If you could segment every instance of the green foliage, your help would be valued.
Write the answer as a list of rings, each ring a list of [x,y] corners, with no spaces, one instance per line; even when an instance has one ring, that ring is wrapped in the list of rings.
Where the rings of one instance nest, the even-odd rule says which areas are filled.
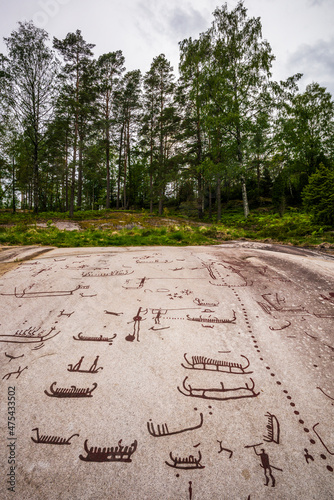
[[[285,172],[281,172],[276,178],[273,184],[272,193],[272,202],[274,206],[282,217],[284,213],[286,208],[286,200],[287,182]]]
[[[178,218],[169,219],[151,216],[137,212],[92,211],[84,212],[90,219],[77,221],[83,230],[60,230],[54,225],[59,219],[60,214],[52,213],[52,224],[49,212],[44,214],[44,219],[31,213],[12,213],[0,211],[0,244],[19,245],[29,245],[36,244],[60,247],[108,246],[187,245],[197,245],[216,244],[224,241],[242,239],[275,242],[306,246],[318,245],[322,243],[334,244],[334,233],[328,225],[315,223],[313,218],[305,212],[289,207],[282,217],[275,211],[268,209],[261,209],[255,210],[245,219],[241,205],[223,210],[221,223],[201,225]],[[38,226],[43,221],[46,227]]]
[[[57,70],[57,63],[54,55],[48,44],[48,35],[45,30],[38,28],[31,22],[19,22],[19,27],[17,31],[13,31],[9,37],[4,39],[8,49],[9,57],[7,70],[10,80],[10,85],[6,93],[6,99],[15,123],[17,136],[20,132],[29,146],[30,154],[29,162],[32,167],[32,175],[35,211],[38,212],[40,204],[39,196],[40,192],[39,177],[41,166],[41,156],[46,128],[51,119],[52,103],[56,89],[55,81]]]
[[[314,221],[319,224],[325,224],[334,227],[334,170],[328,169],[321,163],[319,167],[316,171],[309,179],[309,184],[304,189],[302,193],[303,202],[305,209],[311,213]]]
[[[232,8],[226,2],[214,11],[212,24],[195,39],[189,38],[180,42],[180,78],[176,82],[174,70],[164,54],[155,57],[149,70],[142,76],[138,69],[125,73],[125,60],[121,51],[107,52],[94,60],[94,44],[86,43],[79,29],[54,42],[60,61],[49,47],[47,32],[35,27],[32,22],[19,24],[19,29],[6,38],[7,56],[0,55],[0,207],[54,212],[31,221],[66,219],[68,214],[88,230],[95,224],[86,221],[112,217],[109,213],[82,213],[82,209],[112,208],[157,210],[161,216],[166,206],[171,214],[176,207],[179,214],[212,222],[221,220],[224,202],[241,198],[246,218],[250,208],[272,204],[283,218],[289,205],[302,206],[301,193],[321,161],[328,169],[333,168],[334,106],[331,94],[315,82],[307,86],[305,92],[299,92],[297,84],[302,75],[297,74],[280,83],[271,81],[271,67],[274,59],[269,42],[262,38],[261,18],[249,17],[244,0],[238,0]],[[242,235],[249,230],[231,227],[227,237]],[[330,220],[323,208],[319,220]],[[175,234],[172,239],[182,241],[183,235]]]
[[[125,229],[117,231],[88,229],[83,231],[72,231],[60,230],[55,227],[40,228],[19,224],[10,228],[0,228],[0,244],[23,245],[29,245],[36,244],[60,247],[121,246],[144,246],[161,245],[168,246],[191,245],[205,245],[215,243],[215,240],[205,233],[198,230],[198,228],[188,229],[175,227],[167,228],[164,227],[143,229],[137,228],[131,230]]]

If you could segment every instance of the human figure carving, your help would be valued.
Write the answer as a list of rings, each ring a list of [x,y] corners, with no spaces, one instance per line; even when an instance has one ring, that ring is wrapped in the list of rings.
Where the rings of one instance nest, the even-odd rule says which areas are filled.
[[[308,453],[308,449],[305,448],[304,450],[305,454],[304,455],[307,463],[309,463],[309,461],[310,459],[313,463],[314,459],[313,456]]]
[[[97,367],[97,363],[98,363],[99,356],[96,356],[96,357],[92,365],[89,370],[91,372],[92,372],[96,371]]]
[[[139,343],[140,323],[144,320],[140,313],[147,314],[147,308],[144,312],[140,306],[136,314],[133,318],[133,321],[134,325],[133,334],[130,334],[126,336],[125,340],[132,342],[136,339]]]
[[[270,465],[269,456],[265,451],[264,449],[261,449],[261,453],[257,452],[255,447],[254,446],[254,450],[256,454],[256,455],[260,456],[261,462],[261,466],[264,470],[266,481],[265,485],[268,486],[269,480],[269,476],[270,477],[272,481],[272,487],[275,487],[275,479],[272,473],[272,466]],[[268,478],[267,472],[269,474]]]
[[[245,448],[253,448],[256,455],[260,457],[261,461],[261,466],[264,470],[264,472],[266,480],[265,486],[268,486],[270,480],[270,478],[272,483],[271,486],[274,487],[276,482],[272,472],[272,469],[274,469],[282,472],[282,469],[276,467],[270,464],[269,456],[262,447],[260,454],[258,451],[257,453],[256,447],[262,445],[262,443],[258,444],[245,446]]]
[[[72,370],[75,371],[81,370],[80,369],[81,365],[84,358],[84,356],[82,356],[78,362],[79,363],[77,363],[74,365]],[[71,366],[70,364],[69,366]]]

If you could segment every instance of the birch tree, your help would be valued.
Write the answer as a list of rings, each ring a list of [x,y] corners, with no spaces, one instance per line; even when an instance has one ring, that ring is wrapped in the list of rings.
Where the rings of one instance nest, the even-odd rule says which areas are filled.
[[[214,20],[209,33],[211,40],[211,52],[206,69],[208,94],[210,99],[207,109],[207,115],[211,121],[213,115],[217,117],[216,127],[228,135],[233,142],[242,185],[242,194],[245,218],[249,213],[246,184],[246,162],[247,150],[256,119],[266,104],[261,98],[264,88],[268,83],[271,76],[270,68],[274,59],[269,43],[262,39],[262,28],[260,18],[249,18],[244,4],[241,0],[234,9],[229,12],[227,3],[214,11]]]
[[[57,70],[57,64],[54,53],[47,45],[49,36],[45,30],[35,27],[32,22],[19,23],[18,31],[13,31],[9,37],[4,39],[8,50],[8,65],[7,70],[10,80],[10,86],[7,96],[8,102],[15,116],[19,128],[27,137],[32,149],[34,209],[38,213],[39,205],[40,153],[45,139],[45,132],[51,117]]]

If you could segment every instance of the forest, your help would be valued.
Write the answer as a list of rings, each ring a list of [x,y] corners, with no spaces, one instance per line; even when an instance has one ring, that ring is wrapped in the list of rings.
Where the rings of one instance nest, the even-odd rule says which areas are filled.
[[[1,209],[66,212],[71,216],[77,211],[105,209],[143,210],[161,215],[172,209],[200,219],[220,221],[223,209],[232,201],[239,203],[246,219],[252,209],[270,204],[282,216],[288,207],[304,207],[314,213],[322,223],[334,224],[334,102],[328,90],[314,81],[301,92],[298,85],[302,75],[298,73],[283,81],[273,81],[271,71],[274,57],[269,42],[263,39],[260,18],[250,18],[241,0],[232,11],[225,4],[215,10],[211,26],[196,39],[188,38],[179,42],[180,60],[177,74],[164,54],[157,55],[144,75],[138,70],[126,71],[126,62],[121,49],[94,58],[94,44],[86,41],[80,30],[67,34],[64,39],[50,38],[49,33],[30,22],[21,22],[5,41],[8,53],[0,55],[0,205]]]

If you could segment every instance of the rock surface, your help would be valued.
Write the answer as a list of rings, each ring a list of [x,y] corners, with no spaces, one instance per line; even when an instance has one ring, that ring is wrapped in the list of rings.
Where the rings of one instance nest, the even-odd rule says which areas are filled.
[[[251,242],[231,242],[221,246],[174,248],[163,247],[56,249],[20,263],[0,277],[0,375],[1,387],[0,430],[1,498],[25,500],[53,499],[192,500],[333,499],[334,438],[333,427],[334,393],[333,389],[334,259],[318,252]]]

